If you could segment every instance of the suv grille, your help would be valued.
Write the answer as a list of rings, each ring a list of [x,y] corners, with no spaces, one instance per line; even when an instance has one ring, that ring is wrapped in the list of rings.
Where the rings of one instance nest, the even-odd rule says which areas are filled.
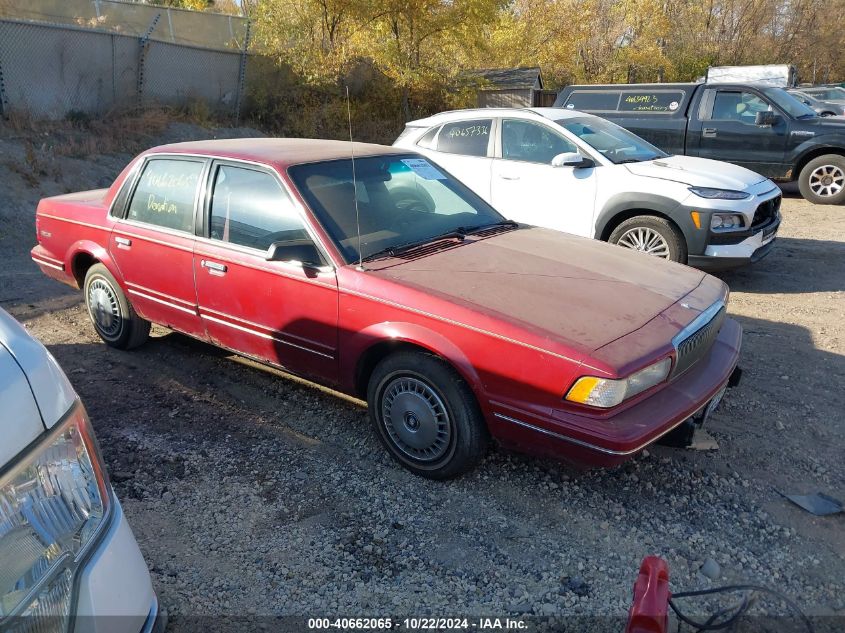
[[[677,343],[676,348],[677,359],[672,376],[677,377],[684,373],[700,360],[710,349],[720,330],[727,310],[722,306],[712,319]]]
[[[779,209],[781,205],[782,196],[778,195],[777,197],[762,203],[758,206],[753,217],[751,228],[755,229],[767,224],[776,218]]]

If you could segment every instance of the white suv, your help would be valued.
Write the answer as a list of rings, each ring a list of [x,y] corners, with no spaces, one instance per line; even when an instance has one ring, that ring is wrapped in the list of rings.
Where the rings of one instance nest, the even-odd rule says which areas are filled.
[[[780,221],[781,192],[772,181],[744,168],[718,161],[686,156],[670,156],[625,129],[596,116],[561,108],[503,109],[499,108],[451,111],[409,123],[393,145],[419,152],[436,161],[506,216],[514,220],[602,240],[708,270],[728,269],[755,261],[770,252]]]
[[[161,630],[164,625],[147,567],[108,480],[93,432],[82,404],[53,357],[9,315],[0,308],[0,631],[41,631],[48,633],[148,632]]]

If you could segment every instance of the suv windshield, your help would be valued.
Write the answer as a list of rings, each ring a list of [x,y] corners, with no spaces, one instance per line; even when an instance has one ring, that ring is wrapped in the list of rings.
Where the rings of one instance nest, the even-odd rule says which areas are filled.
[[[781,88],[769,88],[764,90],[764,94],[789,115],[795,118],[803,118],[816,117],[817,115],[814,110]]]
[[[340,250],[348,263],[409,244],[422,243],[447,235],[459,235],[506,221],[503,217],[464,185],[444,172],[439,166],[417,155],[386,155],[355,159],[355,182],[353,178],[352,161],[347,159],[304,164],[289,168],[289,174],[321,224]],[[360,254],[358,231],[360,224]]]
[[[668,157],[666,153],[637,136],[617,125],[606,120],[596,117],[584,117],[582,118],[567,118],[554,121],[559,125],[575,135],[615,164],[644,161]]]

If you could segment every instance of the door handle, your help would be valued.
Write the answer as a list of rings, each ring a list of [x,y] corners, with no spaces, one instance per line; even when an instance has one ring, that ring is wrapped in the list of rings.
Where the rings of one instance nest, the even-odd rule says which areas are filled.
[[[213,274],[225,274],[227,271],[227,266],[223,264],[207,260],[202,260],[201,265],[209,270]]]
[[[716,128],[707,128],[707,127],[702,129],[702,136],[713,138],[711,137],[716,137],[717,133],[717,132]]]
[[[520,179],[520,176],[516,175],[506,174],[500,174],[499,176],[501,179],[514,181]]]
[[[115,237],[115,241],[118,247],[129,248],[132,243],[131,239],[126,238],[122,237]]]

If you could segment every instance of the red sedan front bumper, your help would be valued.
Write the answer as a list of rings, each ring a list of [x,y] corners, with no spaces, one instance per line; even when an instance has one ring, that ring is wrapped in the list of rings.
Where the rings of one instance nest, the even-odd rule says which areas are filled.
[[[725,387],[739,360],[742,332],[740,325],[732,319],[726,319],[709,353],[687,372],[648,397],[614,415],[603,418],[592,417],[561,409],[548,418],[520,416],[495,411],[490,426],[491,432],[501,443],[527,452],[555,457],[587,466],[614,466],[627,460],[700,411]]]

